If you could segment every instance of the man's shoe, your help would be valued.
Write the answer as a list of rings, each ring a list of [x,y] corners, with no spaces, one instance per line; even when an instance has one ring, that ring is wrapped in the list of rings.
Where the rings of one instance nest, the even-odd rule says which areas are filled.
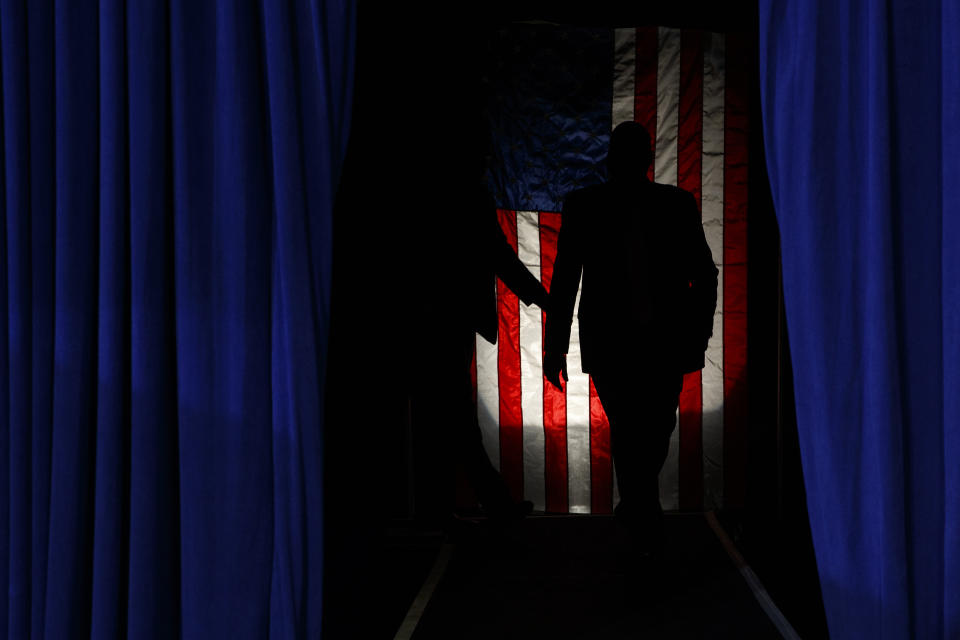
[[[489,506],[484,505],[484,511],[490,521],[501,524],[505,524],[519,521],[523,519],[533,511],[533,503],[527,500],[516,502],[511,501]]]
[[[637,552],[643,555],[657,555],[663,550],[664,541],[663,513],[659,506],[643,511],[632,509],[621,502],[614,511],[616,521],[625,528]]]
[[[467,541],[477,537],[481,531],[478,523],[453,514],[444,521],[442,528],[444,535],[448,542],[458,543]]]

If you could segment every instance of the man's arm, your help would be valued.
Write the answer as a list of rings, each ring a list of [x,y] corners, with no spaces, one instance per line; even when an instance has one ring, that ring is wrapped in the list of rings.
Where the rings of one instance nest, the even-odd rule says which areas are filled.
[[[561,215],[561,226],[558,237],[557,251],[550,288],[550,300],[545,329],[544,355],[544,373],[549,381],[560,389],[560,374],[566,379],[565,355],[568,351],[572,319],[583,266],[583,254],[581,220],[575,198],[568,198],[564,205]]]
[[[713,321],[718,295],[718,270],[715,265],[710,249],[705,237],[700,214],[694,198],[691,194],[686,194],[685,217],[689,225],[688,234],[691,251],[689,258],[691,290],[696,321],[697,337],[704,350],[713,330]]]
[[[496,274],[510,290],[517,294],[525,305],[536,304],[546,311],[548,304],[548,296],[544,287],[524,265],[507,241],[505,236],[497,223],[494,221],[495,232],[494,253],[494,266]]]

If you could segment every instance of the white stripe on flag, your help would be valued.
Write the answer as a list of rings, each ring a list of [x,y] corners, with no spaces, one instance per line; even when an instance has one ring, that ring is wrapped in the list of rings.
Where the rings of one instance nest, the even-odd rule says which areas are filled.
[[[568,491],[569,509],[571,513],[591,513],[591,460],[589,376],[582,372],[582,364],[579,340],[579,328],[578,315],[580,299],[580,288],[578,288],[573,317],[567,359],[568,379],[566,385],[568,476]]]
[[[702,374],[703,402],[703,448],[704,504],[705,509],[719,508],[723,501],[723,412],[724,394],[723,363],[723,250],[724,132],[725,42],[723,35],[706,33],[704,44],[703,119],[702,194],[702,213],[704,232],[716,265],[719,269],[718,302],[713,325],[713,334],[708,344],[706,355],[706,364]]]
[[[681,30],[661,27],[658,33],[657,109],[656,146],[656,153],[654,169],[655,181],[666,184],[677,185],[678,155],[678,125],[679,119]]]
[[[616,127],[621,122],[634,120],[635,98],[636,52],[636,28],[616,29],[614,36],[614,56],[613,79],[612,108],[612,127]]]
[[[477,407],[479,424],[481,428],[484,447],[493,466],[499,470],[500,466],[499,400],[498,367],[498,346],[490,343],[478,334],[476,338],[477,374]]]
[[[661,27],[658,31],[657,112],[656,144],[654,165],[655,181],[676,186],[678,175],[678,143],[681,54],[681,30]],[[677,426],[679,412],[677,412],[674,429],[671,436],[668,456],[660,475],[661,506],[666,510],[676,510],[679,506],[679,430]]]
[[[521,405],[523,420],[523,474],[524,498],[533,502],[536,509],[545,510],[545,438],[543,418],[542,326],[542,310],[537,306],[520,304],[521,391]],[[540,279],[540,243],[539,216],[537,212],[517,211],[518,257],[539,282]]]

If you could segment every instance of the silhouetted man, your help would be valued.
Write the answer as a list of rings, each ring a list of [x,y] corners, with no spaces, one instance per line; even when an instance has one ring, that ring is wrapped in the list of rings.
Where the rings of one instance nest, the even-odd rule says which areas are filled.
[[[545,333],[544,373],[559,388],[561,374],[566,380],[566,357],[577,290],[583,280],[578,314],[583,371],[590,373],[610,424],[612,449],[620,497],[615,513],[618,520],[651,545],[658,541],[663,523],[657,476],[666,458],[684,374],[704,367],[704,354],[712,329],[718,279],[694,197],[682,189],[649,181],[646,177],[652,158],[650,138],[643,126],[633,122],[620,124],[612,133],[608,157],[608,183],[571,192],[564,202]]]
[[[486,514],[496,521],[520,519],[531,511],[532,503],[518,501],[511,495],[502,477],[492,465],[484,448],[473,397],[470,369],[477,333],[492,343],[496,343],[499,324],[496,297],[496,277],[500,278],[526,305],[533,304],[546,308],[548,296],[543,286],[522,263],[507,241],[497,221],[495,203],[478,181],[455,176],[451,181],[458,204],[436,222],[442,234],[432,238],[433,248],[428,258],[426,282],[436,307],[423,328],[425,377],[431,381],[420,397],[418,481],[418,514],[422,518],[449,528],[454,504],[454,468],[457,462],[462,465]]]

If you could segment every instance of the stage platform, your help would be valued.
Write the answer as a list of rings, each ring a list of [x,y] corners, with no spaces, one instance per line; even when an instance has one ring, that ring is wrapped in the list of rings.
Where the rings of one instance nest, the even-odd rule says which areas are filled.
[[[354,637],[432,640],[521,638],[525,639],[714,638],[758,639],[799,637],[732,545],[712,514],[668,514],[665,519],[666,545],[659,559],[637,553],[623,529],[610,517],[534,515],[515,525],[497,529],[481,519],[455,537],[417,529],[410,524],[392,523],[373,559],[371,577],[363,595],[366,616],[358,609]]]

